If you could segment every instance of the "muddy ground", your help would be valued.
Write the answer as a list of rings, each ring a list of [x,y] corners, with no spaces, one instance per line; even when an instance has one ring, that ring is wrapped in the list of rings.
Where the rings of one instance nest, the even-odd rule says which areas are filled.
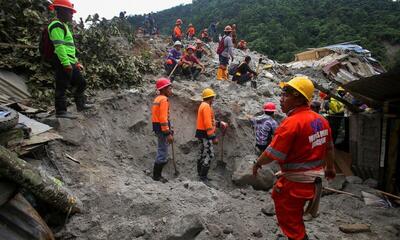
[[[56,233],[58,239],[119,239],[180,239],[184,240],[229,239],[275,239],[280,232],[275,217],[260,210],[271,207],[272,200],[268,191],[257,191],[248,186],[237,187],[231,181],[232,174],[244,160],[251,160],[254,153],[254,144],[253,133],[246,115],[257,113],[265,101],[279,102],[277,97],[279,89],[272,80],[255,92],[250,86],[242,87],[230,82],[217,82],[211,77],[206,75],[197,82],[193,82],[182,79],[174,82],[174,95],[171,99],[171,119],[174,125],[176,158],[180,175],[175,177],[172,164],[168,164],[163,173],[170,181],[165,184],[153,181],[150,176],[156,152],[156,139],[151,129],[150,107],[155,94],[153,87],[155,76],[146,76],[146,84],[140,88],[115,92],[99,92],[96,96],[96,109],[80,115],[79,120],[64,120],[54,121],[57,131],[64,137],[63,141],[52,142],[49,146],[49,156],[54,159],[59,170],[49,169],[55,174],[62,178],[66,186],[70,188],[84,204],[86,212],[72,216],[64,227]],[[344,195],[333,194],[324,196],[321,203],[320,216],[312,221],[306,223],[310,239],[355,239],[359,240],[382,239],[400,239],[400,210],[396,208],[386,209],[367,206],[360,199]],[[217,166],[221,156],[220,145],[215,146],[216,158],[211,167],[210,176],[213,180],[208,186],[197,180],[196,163],[198,144],[194,137],[197,107],[200,103],[200,94],[203,87],[213,86],[218,95],[215,105],[216,117],[227,122],[231,125],[224,139],[224,159],[227,167]],[[339,225],[347,223],[362,223],[370,225],[371,232],[355,234],[345,234],[339,230]],[[338,185],[343,185],[344,189],[359,195],[361,190],[371,190],[366,185],[338,181]],[[65,153],[69,154],[80,161],[79,165],[67,159]],[[209,59],[209,66],[213,65],[213,59]],[[279,112],[278,119],[284,116]]]

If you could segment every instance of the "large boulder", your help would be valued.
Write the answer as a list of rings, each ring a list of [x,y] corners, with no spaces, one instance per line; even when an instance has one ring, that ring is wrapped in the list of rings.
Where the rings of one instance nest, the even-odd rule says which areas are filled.
[[[276,179],[274,172],[275,166],[265,165],[258,172],[257,178],[252,175],[252,169],[254,161],[258,157],[255,155],[246,155],[240,162],[237,167],[232,176],[232,180],[236,185],[240,186],[244,186],[248,185],[252,186],[255,190],[269,190],[273,185]]]
[[[199,215],[194,214],[190,214],[182,217],[176,218],[176,220],[172,222],[170,228],[170,232],[165,239],[170,240],[186,240],[195,239],[195,238],[200,232],[204,230],[204,226],[203,226],[201,221]]]

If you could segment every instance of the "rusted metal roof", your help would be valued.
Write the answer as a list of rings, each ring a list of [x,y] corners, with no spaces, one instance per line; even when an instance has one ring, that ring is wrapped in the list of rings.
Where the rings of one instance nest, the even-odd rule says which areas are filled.
[[[354,81],[348,83],[343,86],[346,90],[374,101],[382,103],[388,101],[390,102],[395,101],[400,101],[400,65],[399,65],[388,72]]]

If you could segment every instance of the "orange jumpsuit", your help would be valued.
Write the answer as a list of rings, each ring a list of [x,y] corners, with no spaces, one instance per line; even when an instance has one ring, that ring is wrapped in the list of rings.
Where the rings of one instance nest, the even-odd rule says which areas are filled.
[[[323,160],[332,142],[331,131],[328,121],[320,115],[312,111],[308,106],[305,106],[294,109],[276,130],[274,137],[271,143],[264,152],[263,155],[278,162],[281,168],[282,173],[294,173],[323,172],[324,162]],[[314,198],[315,190],[315,184],[290,181],[283,176],[274,184],[272,195],[275,205],[276,214],[281,231],[290,239],[297,240],[304,240],[306,233],[303,218],[303,210],[306,202]]]

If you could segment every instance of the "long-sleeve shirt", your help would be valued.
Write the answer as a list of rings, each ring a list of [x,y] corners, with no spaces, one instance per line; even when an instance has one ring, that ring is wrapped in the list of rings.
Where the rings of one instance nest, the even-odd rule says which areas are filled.
[[[224,50],[221,54],[223,56],[229,58],[229,57],[233,57],[234,55],[233,51],[234,47],[232,40],[233,39],[229,36],[226,36],[225,34],[224,39],[224,45],[225,49]]]
[[[240,64],[236,71],[236,73],[240,73],[240,75],[243,75],[249,72],[255,74],[256,74],[256,72],[252,70],[246,62],[244,62]]]
[[[278,124],[271,116],[265,114],[260,116],[256,117],[252,120],[252,125],[254,126],[256,134],[256,144],[261,146],[268,145],[271,140],[276,128],[277,128]]]
[[[168,54],[167,59],[171,59],[172,60],[176,63],[179,61],[182,55],[182,53],[174,48],[170,50]]]
[[[63,66],[68,66],[72,64],[75,64],[79,61],[76,57],[76,49],[74,43],[73,35],[69,29],[68,25],[56,19],[48,25],[48,29],[49,33],[49,37],[53,44],[54,45],[55,53]]]

